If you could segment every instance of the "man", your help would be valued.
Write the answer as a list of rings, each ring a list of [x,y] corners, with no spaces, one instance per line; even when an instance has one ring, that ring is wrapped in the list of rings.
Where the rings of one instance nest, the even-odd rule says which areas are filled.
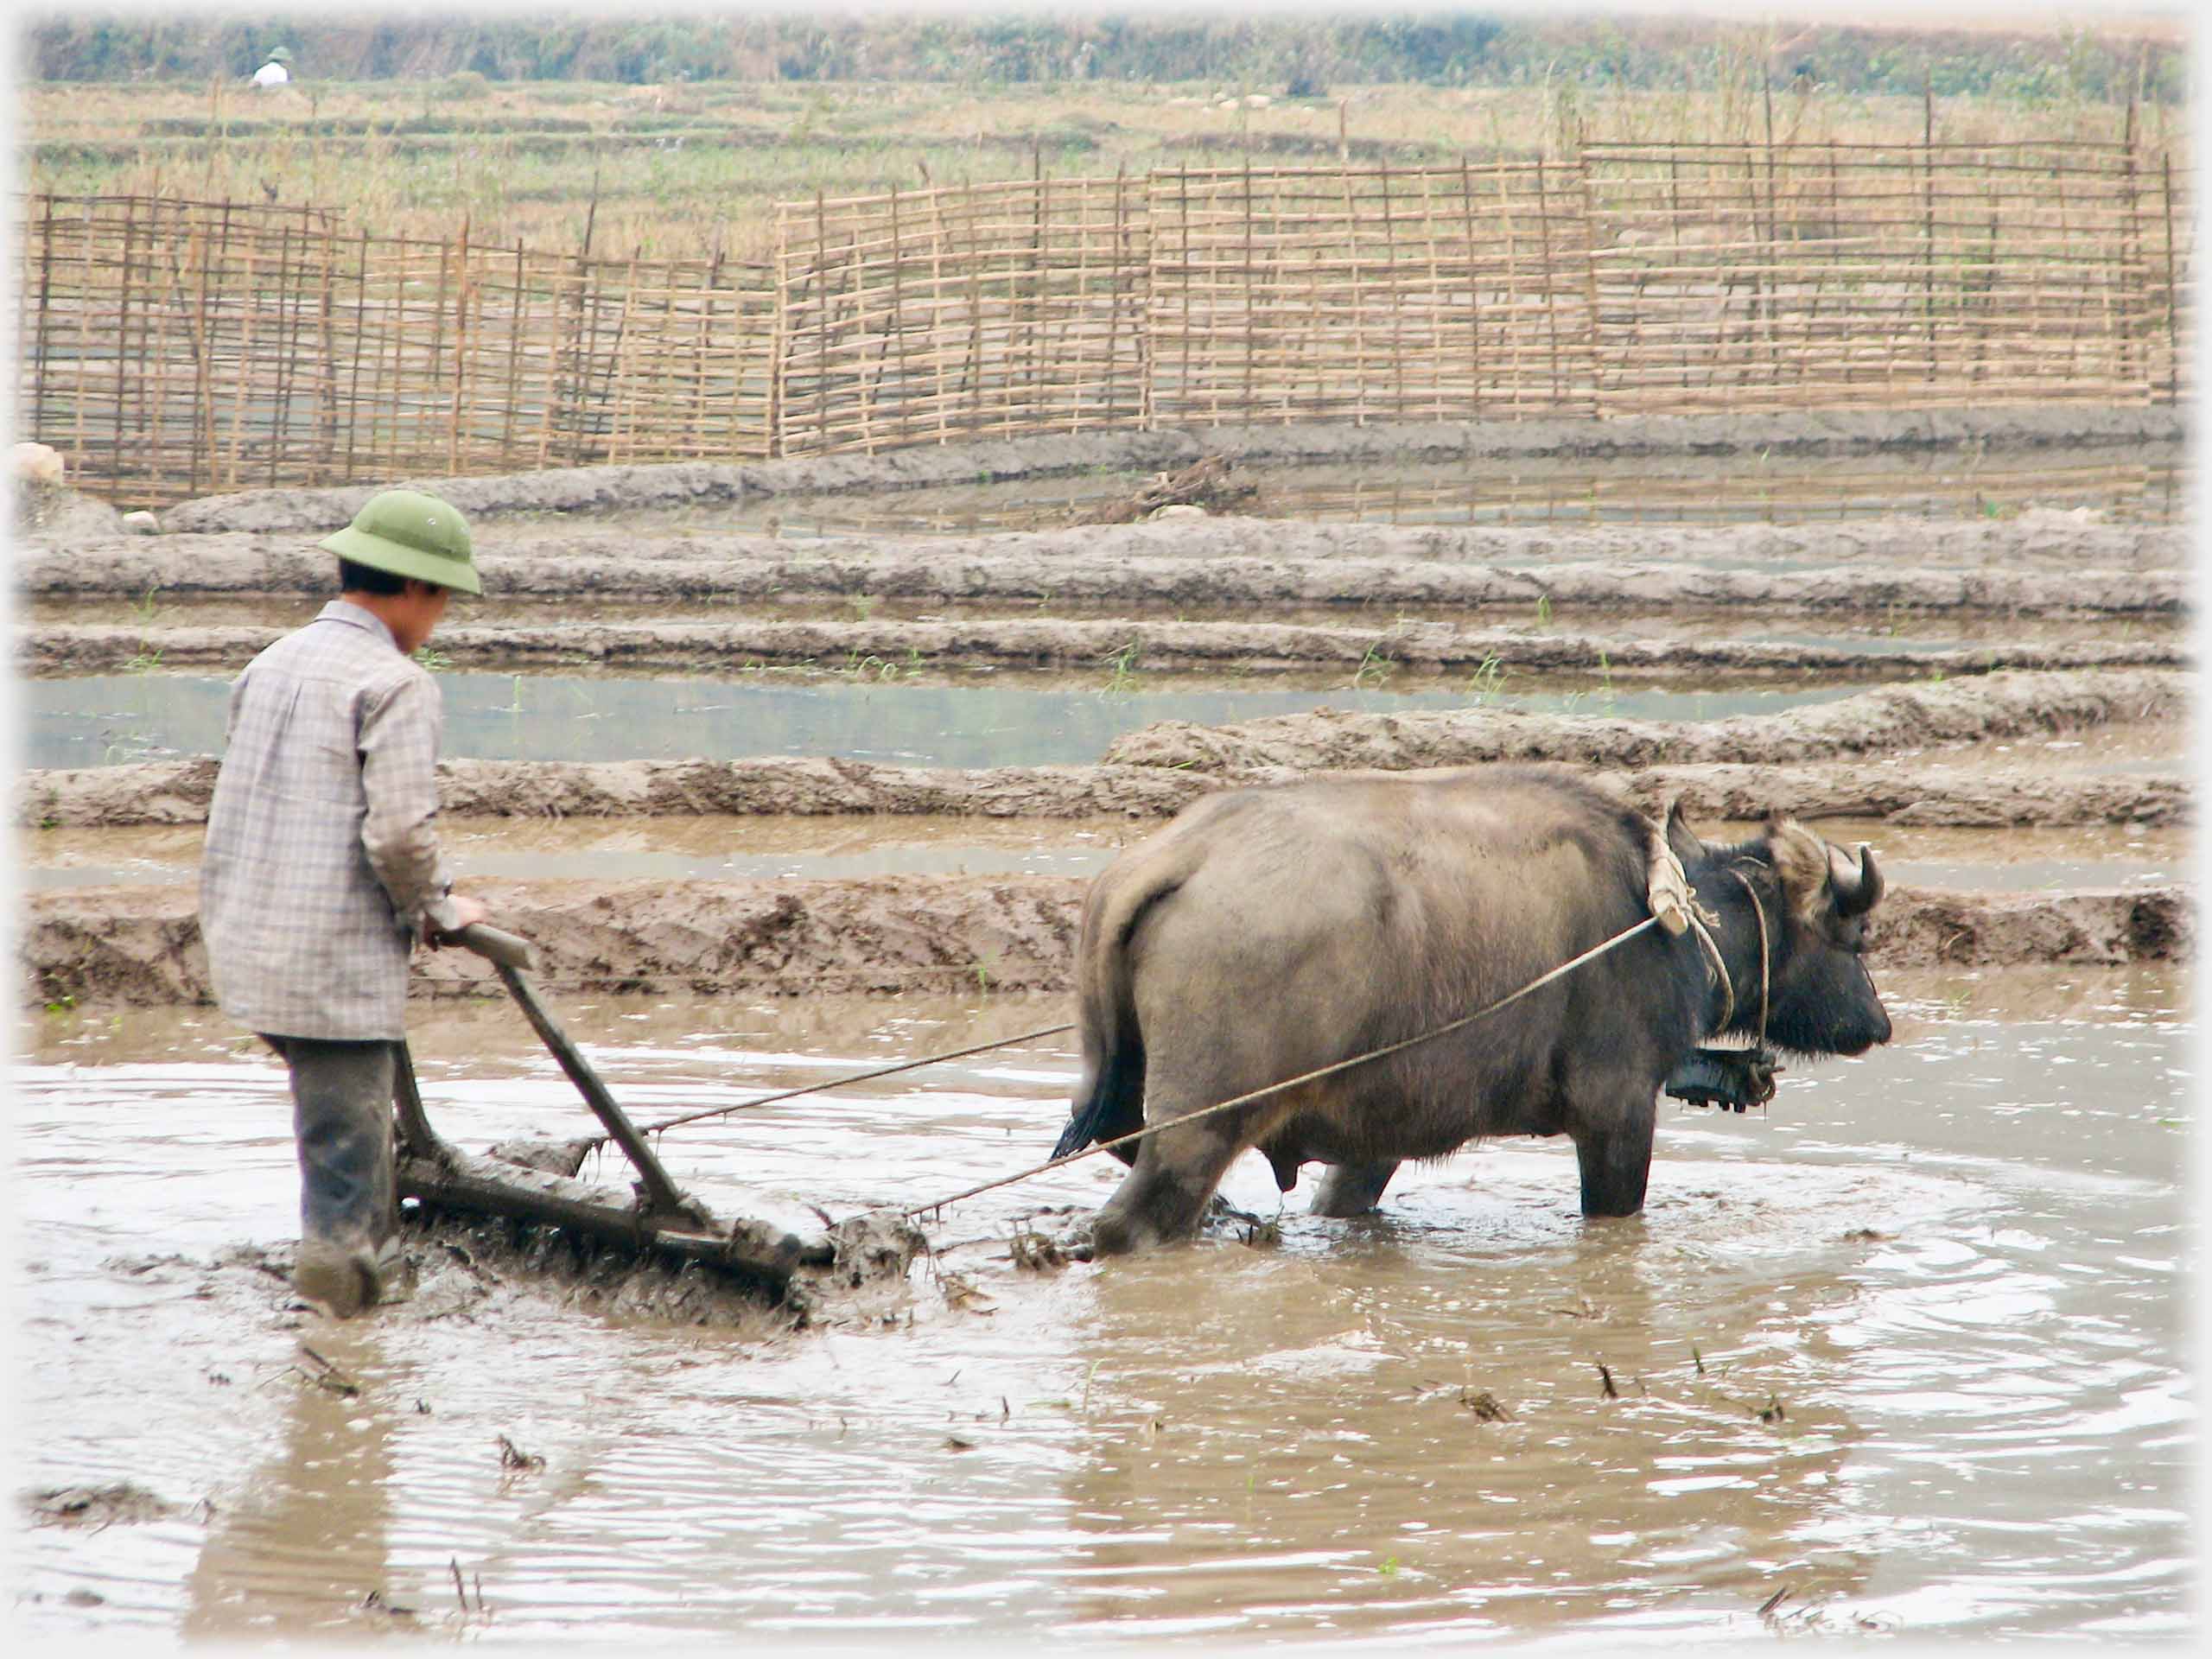
[[[302,1184],[302,1238],[293,1283],[301,1294],[346,1319],[375,1304],[382,1293],[396,1220],[391,1124],[395,1067],[411,950],[484,918],[480,903],[453,896],[433,825],[442,702],[435,679],[411,658],[439,624],[453,591],[481,594],[466,522],[448,503],[416,491],[390,490],[372,497],[347,527],[319,544],[338,555],[340,594],[311,622],[259,653],[232,686],[224,756],[209,811],[199,914],[218,999],[226,1014],[265,1038],[289,1065]]]

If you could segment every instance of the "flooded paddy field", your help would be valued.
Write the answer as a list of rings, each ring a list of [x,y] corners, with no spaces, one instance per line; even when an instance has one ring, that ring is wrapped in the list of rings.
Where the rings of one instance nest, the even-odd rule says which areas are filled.
[[[2194,1385],[2183,1351],[2194,1220],[2179,1171],[2195,1125],[2185,541],[2177,447],[1910,455],[1251,465],[1259,517],[1080,531],[1070,521],[1132,482],[1124,470],[874,493],[758,492],[711,505],[478,518],[493,599],[448,619],[443,833],[460,880],[547,947],[551,1001],[641,1121],[1059,1024],[1082,887],[1116,852],[1205,790],[1332,766],[1543,757],[1608,774],[1648,810],[1683,792],[1715,839],[1777,806],[1877,849],[1891,884],[1872,957],[1897,1038],[1859,1061],[1790,1065],[1769,1109],[1736,1116],[1664,1104],[1649,1206],[1634,1221],[1585,1223],[1567,1144],[1501,1140],[1404,1173],[1376,1217],[1318,1220],[1248,1154],[1223,1189],[1235,1208],[1192,1247],[1101,1265],[1016,1263],[1111,1192],[1119,1166],[1097,1158],[925,1215],[934,1252],[896,1285],[823,1304],[811,1322],[696,1323],[552,1243],[412,1217],[408,1300],[336,1328],[288,1295],[297,1186],[281,1067],[204,1004],[190,895],[234,651],[185,644],[192,630],[283,628],[320,607],[315,502],[208,509],[192,532],[33,559],[21,640],[80,653],[26,683],[26,977],[94,965],[17,1016],[25,1456],[20,1619],[41,1637],[308,1638],[400,1630],[447,1639],[1148,1643],[1197,1636],[1440,1646],[1488,1635],[1638,1643],[1809,1633],[2150,1641],[2190,1628]],[[1065,1119],[1077,1053],[1050,1033],[988,1054],[669,1133],[660,1149],[684,1185],[848,1215],[931,1202],[1044,1160]],[[465,1147],[592,1126],[518,1012],[448,951],[425,962],[410,1028],[433,1120]],[[1487,672],[1361,658],[1186,666],[1162,642],[1265,624],[1279,629],[1503,630],[1519,639]],[[625,666],[608,641],[626,630],[817,628],[787,659]],[[1039,621],[1116,630],[1112,650],[1077,628],[1048,668],[978,658]],[[1678,655],[1718,645],[1770,654],[1759,674]],[[620,494],[549,474],[545,498]]]
[[[536,1278],[502,1279],[452,1235],[410,1229],[416,1295],[367,1324],[335,1329],[292,1305],[280,1281],[295,1185],[282,1071],[207,1011],[32,1016],[17,1083],[23,1325],[24,1493],[100,1493],[79,1524],[36,1524],[21,1539],[18,1619],[34,1637],[308,1637],[396,1630],[504,1641],[668,1636],[923,1644],[998,1638],[1144,1643],[1195,1634],[1422,1643],[1495,1635],[1651,1643],[1797,1632],[2169,1639],[2189,1627],[2190,1394],[2181,1344],[2190,1224],[2177,1151],[2195,1127],[2184,976],[2141,969],[1891,976],[1897,1041],[1862,1059],[1793,1071],[1764,1115],[1669,1111],[1642,1218],[1584,1224],[1565,1147],[1501,1141],[1405,1173],[1379,1216],[1315,1220],[1248,1157],[1224,1191],[1277,1230],[1228,1223],[1188,1249],[1034,1274],[1011,1264],[1007,1236],[1103,1198],[1115,1172],[1102,1158],[944,1211],[896,1313],[767,1338],[587,1311]],[[927,1200],[1040,1160],[1064,1118],[1075,1058],[1062,1037],[671,1135],[664,1151],[687,1184],[759,1186],[845,1213]],[[585,1000],[563,1012],[625,1103],[647,1118],[1049,1024],[1058,999]],[[582,1107],[508,1007],[472,1003],[421,1012],[413,1039],[433,1119],[463,1144],[585,1128]]]

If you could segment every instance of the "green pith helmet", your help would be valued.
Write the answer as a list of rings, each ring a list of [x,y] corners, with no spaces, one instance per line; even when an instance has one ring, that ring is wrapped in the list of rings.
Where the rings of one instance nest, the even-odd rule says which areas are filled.
[[[268,61],[282,64],[288,64],[291,60],[291,54],[287,48],[280,46],[270,50],[266,55]]]
[[[319,546],[365,567],[472,594],[481,594],[481,581],[474,565],[470,533],[462,515],[447,502],[424,493],[403,488],[380,492],[366,503],[346,528],[320,542]]]

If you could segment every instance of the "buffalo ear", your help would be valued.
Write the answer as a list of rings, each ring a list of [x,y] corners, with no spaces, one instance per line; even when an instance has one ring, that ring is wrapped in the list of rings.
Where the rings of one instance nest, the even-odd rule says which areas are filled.
[[[1827,843],[1795,819],[1770,819],[1767,830],[1769,855],[1782,889],[1792,908],[1808,919],[1816,916],[1827,894],[1830,877]]]
[[[1677,798],[1669,809],[1665,821],[1664,834],[1669,847],[1686,871],[1707,855],[1705,845],[1688,824],[1681,798]]]

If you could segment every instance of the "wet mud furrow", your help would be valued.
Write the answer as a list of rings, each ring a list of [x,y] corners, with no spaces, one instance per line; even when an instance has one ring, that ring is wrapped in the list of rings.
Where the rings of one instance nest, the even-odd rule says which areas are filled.
[[[1935,683],[1883,688],[1777,715],[1675,722],[1562,715],[1484,708],[1394,715],[1319,710],[1211,728],[1163,721],[1118,738],[1102,758],[1109,763],[1237,772],[1264,766],[1301,770],[1406,769],[1498,760],[1560,760],[1612,768],[1707,762],[1793,764],[1808,760],[1963,745],[1994,739],[2075,731],[2122,722],[2177,721],[2185,716],[2195,687],[2194,675],[2152,670],[2109,670],[2062,673],[2001,673]]]
[[[459,760],[441,765],[440,797],[449,818],[605,818],[711,816],[812,817],[860,817],[1019,819],[1165,818],[1217,788],[1285,781],[1301,774],[1288,767],[1258,767],[1224,773],[1146,766],[914,769],[831,759],[775,758],[589,763]],[[2182,773],[2074,774],[2042,770],[1994,773],[1956,766],[1893,760],[1802,766],[1719,762],[1605,772],[1642,810],[1656,814],[1678,797],[1700,817],[1752,822],[1770,812],[1961,827],[2161,825],[2194,821],[2191,782]],[[218,763],[206,756],[191,760],[26,772],[17,798],[16,824],[29,830],[204,823]]]
[[[846,880],[483,883],[475,888],[498,921],[540,945],[547,985],[569,992],[639,991],[785,997],[851,993],[1066,992],[1072,988],[1073,950],[1086,881],[1071,877],[907,877]],[[2180,887],[1990,894],[1892,888],[1878,912],[1869,956],[1876,967],[2130,963],[2175,959],[2190,954],[2194,916]],[[82,888],[27,895],[18,948],[25,995],[34,1004],[79,1007],[196,1004],[211,999],[192,893],[172,886]],[[420,995],[497,989],[488,966],[467,952],[426,952],[410,988]]]
[[[1737,640],[1619,639],[1582,634],[1457,628],[1444,623],[1411,621],[1385,628],[1333,628],[1236,621],[988,620],[957,621],[910,620],[579,623],[518,627],[459,623],[439,632],[436,649],[454,668],[493,671],[587,665],[644,670],[739,668],[751,664],[1091,666],[1116,659],[1147,668],[1248,671],[1337,666],[1365,671],[1462,671],[1491,664],[1500,672],[1568,671],[1621,676],[1686,674],[1815,677],[1967,675],[2005,669],[2185,666],[2194,659],[2187,641],[2162,629],[2163,637],[2114,642],[2015,644],[1914,652]],[[19,630],[17,663],[29,671],[48,674],[111,671],[156,658],[164,668],[239,666],[283,634],[280,627],[44,625]]]
[[[1422,552],[1428,533],[1386,526],[1332,526],[1327,533],[1370,529],[1405,538],[1395,552],[1376,539],[1364,556],[1294,556],[1285,550],[1312,527],[1238,519],[969,538],[939,544],[842,543],[812,550],[761,537],[568,536],[557,548],[481,538],[487,601],[589,598],[681,603],[832,596],[886,600],[1217,607],[1263,604],[1470,607],[1473,606],[1792,609],[1822,613],[1963,612],[2037,615],[2172,616],[2189,603],[2186,543],[2164,532],[2112,530],[2039,551],[1984,536],[1985,568],[1954,569],[1955,527],[1917,520],[1883,520],[1889,544],[1866,563],[1754,569],[1735,563],[1762,557],[1752,537],[1709,556],[1729,561],[1708,569],[1681,542],[1728,533],[1646,528],[1630,537],[1606,531],[1586,547],[1580,532],[1542,533],[1560,563],[1514,563],[1496,548],[1457,563]],[[330,556],[287,538],[214,536],[155,538],[67,550],[25,546],[17,563],[21,590],[34,596],[323,595],[331,588]]]

